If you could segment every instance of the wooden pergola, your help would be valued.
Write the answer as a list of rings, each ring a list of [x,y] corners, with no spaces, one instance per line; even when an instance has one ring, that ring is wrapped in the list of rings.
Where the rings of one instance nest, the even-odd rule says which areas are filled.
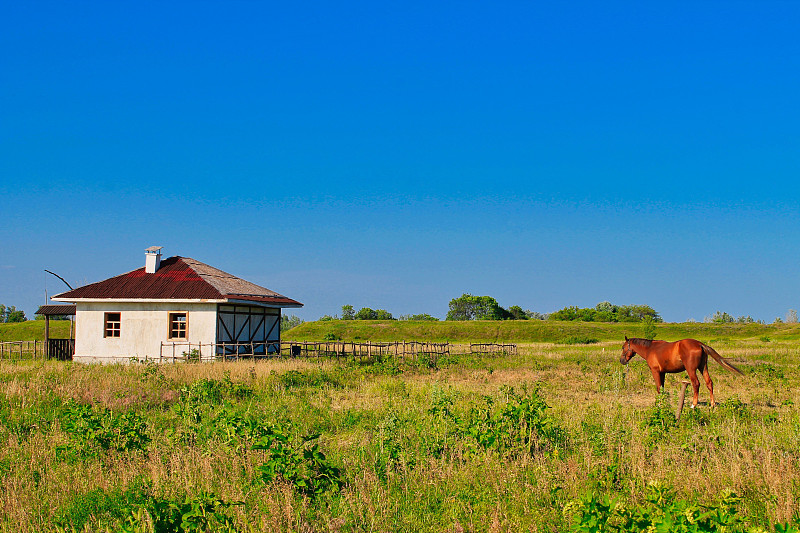
[[[45,316],[45,336],[46,356],[49,358],[55,358],[61,360],[71,360],[74,353],[74,320],[70,320],[70,335],[68,339],[50,339],[50,318],[53,316],[76,316],[76,305],[72,304],[53,304],[51,305],[44,305],[39,308],[35,314]]]

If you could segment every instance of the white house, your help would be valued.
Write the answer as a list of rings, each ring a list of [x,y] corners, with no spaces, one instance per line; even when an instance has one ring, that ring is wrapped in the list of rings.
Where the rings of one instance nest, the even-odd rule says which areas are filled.
[[[51,300],[76,303],[74,360],[108,362],[136,359],[170,360],[173,355],[198,350],[203,359],[243,354],[264,355],[280,351],[280,329],[281,309],[303,307],[299,302],[190,258],[176,256],[161,260],[161,246],[146,249],[144,267],[54,296]]]

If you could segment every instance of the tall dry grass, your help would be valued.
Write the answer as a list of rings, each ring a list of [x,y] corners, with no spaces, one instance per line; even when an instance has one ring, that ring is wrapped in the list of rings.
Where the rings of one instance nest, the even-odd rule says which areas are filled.
[[[640,358],[625,370],[619,363],[619,343],[580,345],[533,344],[521,346],[516,357],[466,358],[438,369],[373,367],[323,361],[283,360],[255,363],[90,366],[52,362],[0,363],[0,526],[3,531],[45,531],[73,525],[83,531],[112,531],[121,523],[111,510],[129,505],[124,492],[146,481],[149,494],[176,501],[206,491],[235,504],[229,511],[241,531],[565,531],[570,524],[561,511],[565,503],[590,491],[642,502],[644,487],[654,481],[675,487],[679,498],[711,503],[727,488],[743,497],[742,507],[754,526],[789,521],[800,506],[800,428],[797,360],[800,350],[790,343],[755,341],[720,341],[712,345],[746,373],[736,376],[710,363],[719,408],[709,409],[707,392],[701,385],[701,405],[696,411],[685,410],[680,424],[657,427],[664,410],[674,413],[681,376],[669,376],[659,413],[650,372]],[[213,432],[214,418],[224,411],[269,422],[291,422],[295,434],[321,433],[319,443],[332,463],[341,466],[346,483],[341,492],[310,501],[286,483],[257,481],[265,456],[240,437],[227,439]],[[564,445],[525,453],[482,448],[460,431],[472,411],[490,399],[495,408],[508,400],[508,386],[518,391],[537,384],[553,418],[567,433]],[[105,451],[83,456],[58,453],[73,438],[62,428],[65,406],[71,402],[143,417],[150,441],[145,451]],[[185,440],[190,424],[179,412],[183,389],[203,380],[224,380],[247,387],[252,394],[203,407],[197,427],[214,435]],[[453,419],[435,413],[436,406],[447,405]]]

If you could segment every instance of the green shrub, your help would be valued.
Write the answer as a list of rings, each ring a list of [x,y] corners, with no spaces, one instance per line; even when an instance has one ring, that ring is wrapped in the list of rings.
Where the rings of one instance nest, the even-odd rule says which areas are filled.
[[[128,488],[124,489],[118,487],[107,490],[99,488],[92,490],[87,493],[74,495],[66,500],[54,513],[54,524],[60,528],[81,531],[91,524],[92,520],[99,522],[111,522],[124,520],[128,514],[127,507],[147,500],[150,483],[137,478]]]
[[[253,389],[246,384],[232,381],[228,372],[226,372],[221,380],[203,378],[181,388],[180,391],[180,402],[186,403],[221,404],[224,398],[232,398],[239,399],[248,398],[253,395]]]
[[[71,437],[71,443],[66,446],[59,446],[56,450],[58,457],[70,451],[75,452],[82,456],[93,455],[101,451],[113,450],[123,452],[138,450],[145,450],[150,439],[147,433],[147,425],[141,416],[131,412],[117,414],[105,408],[92,406],[69,401],[64,407],[61,418],[61,429]]]
[[[202,492],[198,495],[177,500],[164,498],[151,498],[147,503],[131,505],[125,508],[127,516],[118,529],[121,533],[202,533],[212,532],[234,533],[239,531],[235,526],[232,518],[228,516],[227,511],[230,507],[243,504],[240,502],[228,502],[216,497],[213,493]]]
[[[580,335],[575,335],[567,338],[560,342],[560,344],[566,344],[570,345],[581,344],[594,344],[600,341],[596,338]]]
[[[288,426],[270,424],[263,426],[263,433],[251,448],[266,451],[267,459],[258,469],[261,480],[267,483],[280,480],[290,483],[299,492],[309,497],[314,498],[328,491],[338,491],[344,483],[340,469],[331,464],[314,440],[318,439],[319,434],[308,435],[297,438],[292,437]]]
[[[556,452],[566,444],[566,432],[547,411],[549,407],[541,396],[538,385],[531,389],[524,387],[521,393],[516,392],[514,388],[505,386],[500,389],[507,398],[495,408],[495,400],[489,397],[484,397],[485,404],[472,407],[463,423],[463,433],[475,440],[478,446],[487,449],[494,449],[499,452],[530,453],[541,450]]]
[[[746,518],[739,511],[740,498],[731,491],[726,491],[714,505],[708,506],[676,499],[676,494],[672,489],[656,483],[649,483],[646,490],[646,503],[635,506],[628,506],[623,501],[592,493],[576,501],[568,503],[564,508],[564,514],[572,519],[571,531],[578,533],[597,533],[601,532],[616,533],[647,532],[664,533],[767,533],[764,529],[745,526]],[[775,524],[774,529],[775,533],[800,533],[800,529],[795,525],[785,524]]]

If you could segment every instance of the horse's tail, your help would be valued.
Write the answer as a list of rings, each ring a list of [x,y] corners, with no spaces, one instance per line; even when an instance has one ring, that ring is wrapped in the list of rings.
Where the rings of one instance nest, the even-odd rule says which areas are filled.
[[[701,342],[702,347],[707,354],[712,356],[715,360],[725,368],[730,371],[743,375],[741,371],[730,363],[716,352],[713,348]]]

